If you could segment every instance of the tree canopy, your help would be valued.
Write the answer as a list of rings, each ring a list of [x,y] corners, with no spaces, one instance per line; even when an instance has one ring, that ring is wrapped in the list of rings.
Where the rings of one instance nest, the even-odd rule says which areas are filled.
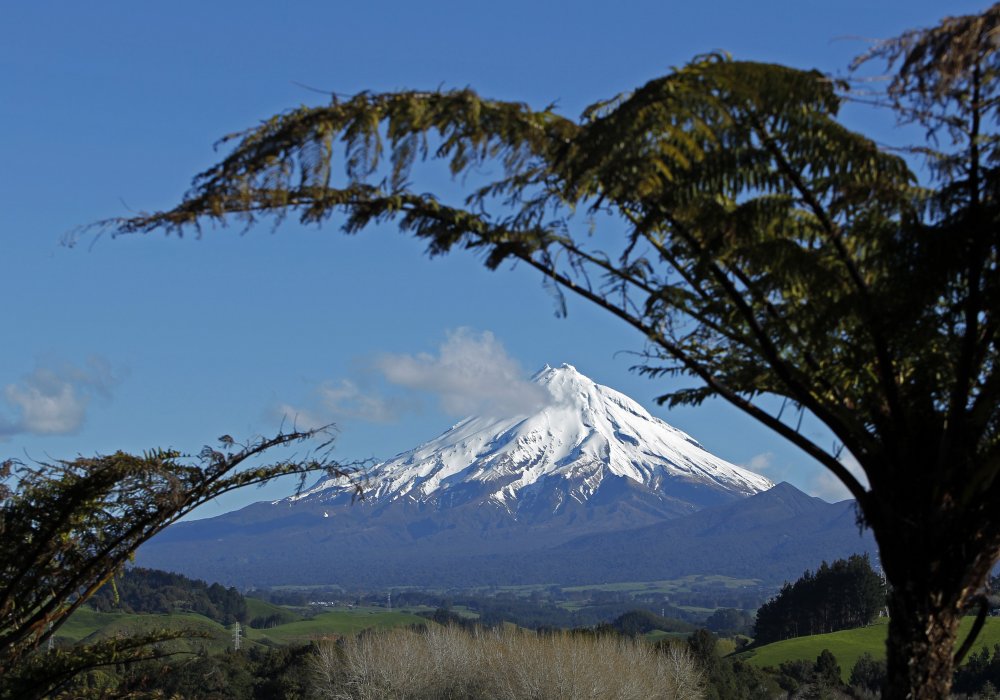
[[[151,644],[187,634],[183,632],[154,633],[125,639],[109,639],[67,651],[39,649],[87,599],[119,572],[141,544],[207,501],[236,488],[263,483],[280,476],[323,472],[349,478],[355,470],[330,460],[324,444],[306,456],[294,456],[263,464],[259,460],[268,450],[304,443],[323,431],[294,431],[238,444],[229,436],[220,437],[220,449],[206,447],[196,458],[171,450],[153,450],[138,456],[122,452],[33,465],[8,460],[0,465],[0,630],[0,698],[43,698],[81,671],[103,665],[154,658],[163,653]]]
[[[886,591],[880,576],[872,569],[867,555],[854,555],[845,560],[841,559],[829,564],[825,562],[814,572],[808,570],[795,583],[786,583],[778,595],[760,607],[757,614],[754,636],[754,644],[765,644],[795,637],[827,633],[864,626],[871,623],[885,606]]]
[[[691,377],[695,384],[659,398],[668,404],[696,404],[718,395],[800,447],[844,482],[880,544],[882,565],[894,586],[888,669],[893,697],[942,697],[947,693],[958,612],[983,583],[1000,550],[1000,520],[991,517],[1000,498],[1000,370],[1000,295],[997,151],[1000,4],[979,15],[953,18],[873,46],[856,66],[883,65],[891,72],[886,90],[871,94],[813,71],[731,59],[723,54],[704,55],[638,88],[590,106],[577,121],[549,109],[485,99],[473,91],[366,93],[276,115],[254,129],[227,137],[228,156],[196,178],[185,200],[168,211],[102,223],[119,233],[200,230],[206,222],[278,220],[294,212],[302,222],[320,224],[336,214],[347,233],[387,221],[427,241],[432,256],[463,247],[479,251],[490,268],[512,259],[538,269],[558,293],[569,291],[605,309],[640,331],[647,342],[641,372]],[[889,150],[837,120],[844,99],[868,99],[925,128],[926,138],[902,152]],[[452,202],[418,188],[422,160],[441,160],[464,184],[466,197]],[[836,439],[830,447],[799,430],[805,413],[821,421]],[[926,157],[930,176],[921,179],[906,155]],[[843,464],[847,452],[859,462],[868,486]]]

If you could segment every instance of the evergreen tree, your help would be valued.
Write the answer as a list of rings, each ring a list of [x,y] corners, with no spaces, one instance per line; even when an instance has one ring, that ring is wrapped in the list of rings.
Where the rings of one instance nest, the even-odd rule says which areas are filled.
[[[841,678],[841,669],[833,653],[824,648],[816,660],[814,669],[816,676],[817,682],[822,686],[830,688],[838,688],[842,685]]]
[[[795,637],[826,633],[863,626],[872,622],[884,605],[886,595],[880,578],[871,567],[867,555],[853,555],[846,560],[837,560],[831,566],[824,562],[815,573],[807,571],[794,584],[785,583],[778,595],[768,601],[758,609],[754,635],[756,644],[763,644]]]
[[[873,695],[882,691],[886,676],[886,667],[884,661],[876,661],[869,652],[865,652],[857,660],[851,672],[848,684],[855,693],[865,693]]]

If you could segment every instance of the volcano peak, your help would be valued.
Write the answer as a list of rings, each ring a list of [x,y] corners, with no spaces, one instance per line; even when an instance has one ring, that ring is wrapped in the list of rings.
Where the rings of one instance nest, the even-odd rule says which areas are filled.
[[[691,510],[711,502],[751,495],[772,487],[767,479],[713,456],[691,437],[654,416],[628,396],[593,381],[565,362],[557,367],[547,365],[532,376],[532,382],[546,390],[551,401],[532,414],[499,418],[470,415],[436,438],[376,466],[371,470],[366,498],[382,502],[402,499],[436,505],[474,501],[516,512],[525,496],[536,502],[541,491],[559,491],[543,500],[563,503],[568,498],[584,504],[605,485],[623,479],[626,487],[648,493],[652,499],[690,501]],[[338,499],[351,491],[341,483],[328,480],[289,500],[325,501]]]

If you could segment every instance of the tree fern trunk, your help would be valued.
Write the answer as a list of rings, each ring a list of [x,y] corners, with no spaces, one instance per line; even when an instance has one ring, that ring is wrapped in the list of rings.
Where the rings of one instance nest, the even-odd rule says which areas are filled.
[[[920,586],[912,586],[892,592],[889,604],[890,610],[889,637],[887,643],[887,687],[883,695],[884,700],[944,700],[949,697],[954,669],[953,656],[960,614],[954,607],[944,607],[935,604],[933,593]]]

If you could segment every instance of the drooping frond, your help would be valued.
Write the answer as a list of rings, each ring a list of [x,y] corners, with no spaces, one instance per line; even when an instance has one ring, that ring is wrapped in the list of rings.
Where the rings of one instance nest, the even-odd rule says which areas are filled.
[[[521,104],[486,100],[470,90],[359,95],[321,107],[301,107],[223,141],[233,148],[221,162],[197,177],[186,199],[173,210],[108,223],[116,232],[181,231],[204,223],[295,215],[310,224],[335,216],[344,230],[354,233],[375,222],[392,222],[426,241],[431,255],[466,246],[480,251],[491,268],[510,258],[538,268],[550,282],[602,306],[642,332],[648,341],[650,371],[693,375],[702,386],[665,397],[672,402],[698,402],[711,395],[721,396],[789,439],[834,471],[860,499],[865,491],[839,462],[838,455],[801,434],[798,425],[761,409],[761,397],[780,396],[823,421],[869,472],[872,485],[893,478],[884,468],[886,449],[912,450],[914,459],[927,453],[927,445],[904,438],[915,432],[931,445],[951,430],[946,411],[968,411],[989,390],[996,354],[995,314],[974,319],[987,333],[970,339],[966,249],[952,246],[947,227],[925,225],[921,217],[926,197],[904,161],[836,121],[843,87],[818,73],[709,55],[611,100],[596,103],[577,121]],[[458,178],[476,181],[460,202],[421,192],[410,182],[420,161],[441,161]],[[590,230],[588,219],[601,212],[615,215],[624,230]],[[975,303],[980,310],[987,285],[982,281]]]
[[[928,140],[911,150],[925,158],[928,166],[943,184],[938,196],[930,200],[942,212],[952,211],[981,196],[997,199],[995,170],[1000,164],[1000,141],[995,130],[1000,108],[1000,4],[995,4],[980,14],[945,18],[932,28],[910,30],[895,38],[879,42],[854,62],[854,71],[877,61],[886,66],[891,76],[879,98],[893,108],[902,121],[919,124],[927,130]],[[982,188],[994,187],[989,193]]]
[[[366,218],[362,211],[364,200],[403,193],[413,161],[430,157],[446,161],[453,175],[485,162],[499,161],[507,171],[524,177],[538,161],[575,134],[577,126],[549,111],[535,112],[522,104],[484,100],[469,89],[443,93],[404,92],[378,95],[365,93],[321,107],[304,107],[274,117],[254,129],[224,137],[222,144],[236,143],[231,153],[217,165],[198,175],[184,202],[171,211],[114,222],[116,230],[122,233],[163,229],[178,233],[207,219],[221,221],[232,214],[249,224],[265,213],[281,217],[295,211],[304,223],[317,223],[339,210],[359,214],[358,222]],[[388,168],[383,177],[372,180],[384,163]],[[343,177],[335,175],[338,159],[342,164]]]
[[[39,697],[46,696],[62,678],[72,675],[82,663],[98,664],[143,657],[144,651],[130,643],[98,645],[51,657],[50,674],[46,677],[44,663],[31,656],[85,601],[123,567],[141,544],[200,505],[232,490],[287,475],[305,475],[319,472],[351,478],[356,469],[330,461],[324,449],[313,457],[283,459],[264,465],[254,462],[272,448],[297,444],[319,435],[321,431],[291,432],[238,445],[230,439],[219,449],[207,448],[193,460],[171,450],[154,450],[142,455],[119,453],[32,466],[9,461],[0,463],[0,478],[14,488],[0,488],[0,538],[5,552],[0,561],[0,675],[28,686]],[[0,697],[23,697],[24,693],[2,694],[6,687],[0,687]]]

